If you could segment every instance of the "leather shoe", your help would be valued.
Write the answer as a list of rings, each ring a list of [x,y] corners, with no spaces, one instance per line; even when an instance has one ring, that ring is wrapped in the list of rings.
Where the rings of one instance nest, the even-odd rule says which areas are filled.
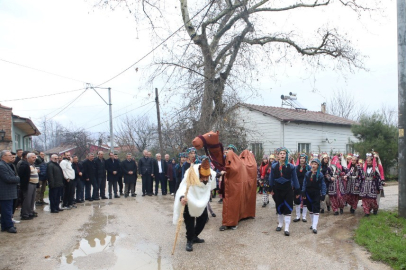
[[[93,198],[93,200],[100,200],[100,198]]]
[[[212,213],[212,217],[216,217],[216,214],[214,213]]]
[[[51,213],[59,213],[59,211],[57,210],[52,210]]]
[[[132,197],[136,197],[137,193],[136,195],[135,193],[130,196]]]
[[[293,221],[293,222],[297,222],[300,221],[300,218],[295,218]]]
[[[120,198],[120,196],[118,195],[114,195],[114,198]]]
[[[100,198],[104,200],[107,199],[109,199],[105,196],[104,196]]]
[[[282,229],[283,228],[278,226],[276,229],[276,231],[281,231]]]
[[[204,243],[205,242],[204,239],[201,239],[196,236],[195,236],[193,240],[193,243]]]
[[[21,220],[32,220],[33,218],[33,216],[25,216],[21,217]]]
[[[3,231],[7,231],[9,233],[17,233],[17,231],[15,227],[11,227],[5,230],[1,230]]]
[[[290,236],[290,235],[289,231],[285,231],[284,234],[286,236]]]
[[[143,193],[142,196],[143,198],[145,195],[145,193]]]
[[[186,251],[190,252],[193,251],[193,242],[191,241],[187,241],[186,247]]]

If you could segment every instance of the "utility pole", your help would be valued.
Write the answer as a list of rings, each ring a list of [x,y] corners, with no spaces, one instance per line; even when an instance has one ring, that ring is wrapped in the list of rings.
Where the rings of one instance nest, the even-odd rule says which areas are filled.
[[[112,111],[111,94],[111,89],[109,86],[108,90],[109,100],[109,112],[110,136],[111,152],[114,152],[114,145],[113,128]]]
[[[399,114],[398,123],[399,132],[398,147],[398,168],[399,172],[398,177],[398,215],[401,217],[406,218],[406,144],[404,134],[404,130],[406,126],[406,103],[405,105],[406,97],[406,0],[397,0],[397,21],[398,53],[398,116]]]
[[[156,104],[157,114],[158,130],[159,142],[161,155],[164,155],[163,151],[162,136],[161,129],[160,114],[159,105],[158,90],[159,89],[155,88],[155,92],[156,96],[155,100]]]

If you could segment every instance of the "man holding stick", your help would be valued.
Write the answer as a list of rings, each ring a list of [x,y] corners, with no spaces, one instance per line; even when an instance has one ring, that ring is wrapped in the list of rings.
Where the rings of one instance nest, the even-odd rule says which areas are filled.
[[[202,243],[205,241],[198,237],[203,230],[208,217],[206,206],[210,198],[210,193],[216,186],[215,178],[216,174],[210,167],[210,163],[207,156],[202,156],[202,163],[193,165],[187,170],[176,194],[174,206],[174,212],[173,221],[175,225],[178,224],[174,247],[175,248],[177,237],[182,221],[182,213],[186,228],[186,239],[187,237],[186,251],[193,251],[193,243]]]

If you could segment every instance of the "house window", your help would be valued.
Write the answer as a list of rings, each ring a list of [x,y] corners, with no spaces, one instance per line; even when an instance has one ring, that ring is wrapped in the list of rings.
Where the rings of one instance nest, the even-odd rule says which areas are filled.
[[[262,143],[251,143],[251,150],[252,152],[256,157],[261,156],[262,158],[263,154],[263,150]]]
[[[298,153],[308,153],[309,155],[310,151],[310,143],[298,143]]]
[[[352,153],[354,153],[354,149],[352,144],[346,144],[346,152],[347,154]]]
[[[20,136],[21,135],[17,134],[15,136],[15,143],[14,141],[16,149],[20,149],[21,147],[20,140]]]

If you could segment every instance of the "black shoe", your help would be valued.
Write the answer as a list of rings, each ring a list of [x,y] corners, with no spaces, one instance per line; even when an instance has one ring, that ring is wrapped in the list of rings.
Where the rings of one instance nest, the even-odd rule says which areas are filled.
[[[33,216],[23,216],[22,215],[21,220],[32,220],[33,218]]]
[[[136,197],[137,194],[135,193],[130,196],[132,197]]]
[[[143,193],[142,196],[143,198],[145,195],[145,193]]]
[[[193,251],[193,241],[187,241],[186,247],[186,251],[190,252]]]
[[[105,196],[102,196],[101,199],[104,199],[102,200],[109,199]]]
[[[42,201],[40,202],[44,205],[48,205],[50,204],[44,201]]]
[[[354,214],[355,212],[355,211],[352,207],[350,210],[350,213]]]
[[[327,211],[330,211],[330,206],[327,206]]]
[[[321,209],[320,212],[322,215],[324,213],[324,209]]]
[[[92,200],[94,199],[89,199],[90,202],[94,201]]]
[[[295,218],[293,221],[293,222],[297,222],[300,221],[300,218]]]
[[[93,200],[100,200],[99,196],[98,198],[93,198]]]
[[[59,211],[57,210],[52,210],[51,213],[59,213]]]
[[[57,211],[61,212],[65,210],[63,209],[57,209]]]
[[[311,225],[310,228],[311,231],[313,229]]]
[[[152,193],[148,193],[148,196],[152,196],[153,194]]]
[[[211,217],[216,217],[216,214],[214,213],[210,214],[213,216]]]
[[[221,199],[217,202],[219,203],[223,203],[223,199]]]
[[[114,198],[120,198],[120,196],[116,194],[115,196],[114,194]]]
[[[343,209],[340,209],[340,214],[343,214]]]
[[[201,239],[196,236],[195,236],[193,240],[193,243],[203,243],[206,241],[203,239]]]
[[[377,215],[378,211],[379,210],[374,210],[373,213],[375,215]]]
[[[125,194],[122,192],[120,192],[120,196],[123,196]]]
[[[262,206],[263,208],[267,206],[266,202],[265,204],[264,202]]]
[[[304,218],[302,218],[302,222],[306,222],[308,221]]]
[[[339,212],[335,212],[334,215],[337,216],[339,215]]]
[[[214,192],[214,195],[213,193],[212,198],[216,198],[216,192]]]
[[[112,199],[112,197],[113,196],[109,195],[109,199]]]
[[[219,228],[220,231],[224,231],[228,228],[227,227],[223,225]]]
[[[365,214],[364,217],[369,217],[371,215],[369,214]]]
[[[276,229],[276,231],[281,231],[282,229],[283,228],[278,226]]]
[[[17,233],[17,231],[15,227],[11,227],[3,231],[7,231],[9,233]]]
[[[159,194],[155,193],[154,192],[154,196],[157,196]]]
[[[317,234],[317,229],[313,229],[313,233],[316,234]]]
[[[284,234],[286,236],[290,236],[290,235],[289,231],[285,231]]]
[[[126,193],[125,198],[128,198],[128,195]]]
[[[42,203],[44,202],[38,201],[34,204],[38,206],[42,206],[44,204]]]

